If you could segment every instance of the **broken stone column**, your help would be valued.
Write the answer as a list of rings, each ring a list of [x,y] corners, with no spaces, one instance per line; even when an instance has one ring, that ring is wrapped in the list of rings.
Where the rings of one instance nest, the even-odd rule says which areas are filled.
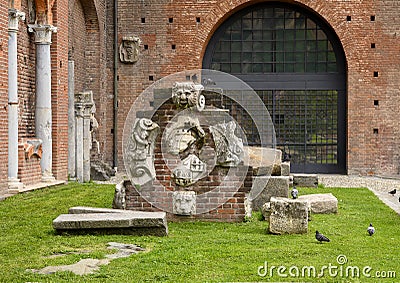
[[[36,137],[42,140],[43,153],[40,162],[42,173],[42,181],[53,181],[54,179],[52,172],[52,122],[51,99],[51,58],[50,54],[51,36],[53,32],[56,32],[57,28],[51,25],[38,25],[29,25],[29,32],[34,33],[36,48],[36,104],[35,117]]]
[[[308,217],[309,205],[308,201],[296,199],[292,199],[279,197],[271,197],[270,204],[269,231],[274,234],[302,234],[308,232]]]
[[[8,46],[8,188],[10,192],[18,191],[23,188],[23,185],[18,178],[18,82],[17,59],[17,37],[19,21],[25,19],[25,13],[19,11],[14,9],[9,9],[9,24],[8,31],[9,35]]]
[[[91,141],[90,124],[90,120],[92,112],[92,108],[94,105],[92,92],[90,90],[86,92],[82,92],[75,95],[75,104],[76,126],[76,177],[79,182],[86,182],[90,181],[90,153]]]

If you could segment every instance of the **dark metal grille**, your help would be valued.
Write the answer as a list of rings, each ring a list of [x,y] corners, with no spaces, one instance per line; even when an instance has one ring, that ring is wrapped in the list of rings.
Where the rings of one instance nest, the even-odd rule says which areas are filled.
[[[233,74],[249,84],[258,94],[268,108],[275,129],[277,147],[291,155],[291,172],[346,173],[346,62],[343,49],[338,38],[330,27],[318,16],[300,6],[272,1],[255,5],[238,12],[221,25],[211,39],[204,56],[203,67]],[[226,106],[245,131],[249,144],[259,145],[259,137],[254,124],[246,111],[233,103],[226,101]]]
[[[304,73],[315,72],[337,72],[336,56],[331,43],[325,33],[314,20],[292,9],[277,7],[264,7],[266,8],[251,11],[236,20],[221,34],[211,61],[211,68],[229,73],[249,73],[290,72]]]

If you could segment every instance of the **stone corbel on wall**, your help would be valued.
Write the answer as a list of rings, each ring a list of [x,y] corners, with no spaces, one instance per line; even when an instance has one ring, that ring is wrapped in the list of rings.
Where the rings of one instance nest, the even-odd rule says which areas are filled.
[[[42,140],[40,139],[28,139],[24,141],[23,142],[23,146],[25,154],[25,158],[27,159],[31,159],[34,156],[38,156],[36,157],[41,158],[42,156]]]

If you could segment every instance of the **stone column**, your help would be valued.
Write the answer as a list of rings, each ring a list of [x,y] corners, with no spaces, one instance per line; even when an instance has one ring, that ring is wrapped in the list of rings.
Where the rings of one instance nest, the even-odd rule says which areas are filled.
[[[90,124],[92,112],[93,104],[94,106],[92,91],[88,91],[86,92],[82,92],[75,95],[75,103],[76,125],[76,177],[79,182],[86,182],[90,181],[90,155],[91,139]]]
[[[42,145],[43,151],[40,163],[42,172],[42,181],[49,182],[53,181],[55,179],[52,173],[52,123],[51,100],[51,65],[50,52],[51,36],[53,32],[56,32],[56,27],[49,25],[29,25],[29,32],[33,32],[35,37],[36,51],[36,103],[35,120],[36,136],[43,141]]]
[[[74,90],[74,61],[68,61],[68,174],[70,178],[76,178],[76,151],[75,153],[76,146],[75,142],[76,138],[75,136],[76,132],[75,125],[76,125],[75,116],[75,108],[74,103],[75,105]]]
[[[17,60],[17,35],[19,23],[20,20],[25,20],[25,13],[19,11],[15,9],[9,9],[9,24],[8,31],[9,35],[8,48],[8,185],[9,191],[18,191],[23,188],[23,185],[18,178],[18,83]]]

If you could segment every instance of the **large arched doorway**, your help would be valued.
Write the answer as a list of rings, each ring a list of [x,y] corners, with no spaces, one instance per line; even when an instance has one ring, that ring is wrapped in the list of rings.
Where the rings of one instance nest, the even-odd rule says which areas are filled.
[[[235,75],[250,85],[260,96],[268,108],[275,127],[277,147],[291,155],[291,172],[318,173],[346,173],[346,63],[343,49],[339,40],[330,26],[322,19],[313,13],[302,7],[286,3],[269,2],[248,7],[231,16],[216,30],[207,47],[203,61],[203,68],[222,71]],[[252,127],[246,127],[249,142],[257,145]]]

